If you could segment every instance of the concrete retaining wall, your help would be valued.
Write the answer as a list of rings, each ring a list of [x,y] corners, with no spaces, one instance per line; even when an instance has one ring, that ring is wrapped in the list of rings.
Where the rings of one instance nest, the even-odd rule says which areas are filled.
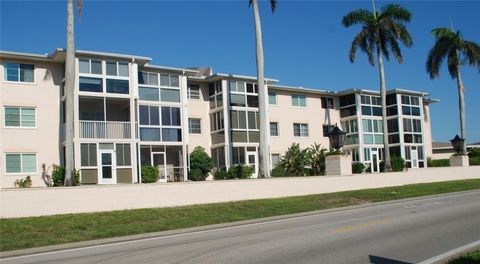
[[[411,169],[407,172],[356,175],[350,176],[330,176],[241,180],[153,184],[133,184],[106,186],[89,186],[57,188],[5,189],[0,191],[0,218],[8,218],[103,211],[119,210],[141,208],[167,207],[243,200],[303,195],[372,188],[403,185],[407,184],[445,181],[475,178],[480,178],[480,167],[476,166],[468,167],[454,167],[419,169]]]

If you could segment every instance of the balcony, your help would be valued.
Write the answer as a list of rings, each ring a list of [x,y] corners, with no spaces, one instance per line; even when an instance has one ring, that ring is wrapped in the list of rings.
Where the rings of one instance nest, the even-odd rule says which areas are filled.
[[[132,138],[131,129],[131,122],[111,121],[94,121],[80,120],[79,122],[80,138],[97,139],[128,139]]]

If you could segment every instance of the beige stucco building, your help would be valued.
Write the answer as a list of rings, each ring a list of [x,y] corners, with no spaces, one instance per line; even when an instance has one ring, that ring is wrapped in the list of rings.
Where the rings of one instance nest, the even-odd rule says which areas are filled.
[[[244,163],[255,167],[257,177],[259,131],[258,96],[256,77],[215,73],[209,68],[177,68],[151,65],[149,57],[77,50],[74,98],[74,141],[75,167],[80,170],[82,184],[102,184],[133,183],[141,181],[140,169],[142,164],[157,166],[160,170],[160,182],[188,180],[188,155],[196,146],[202,146],[211,154],[217,167],[228,167],[232,164]],[[1,188],[11,188],[17,179],[30,175],[35,186],[45,186],[41,176],[45,169],[48,175],[51,164],[64,164],[64,71],[65,51],[57,48],[53,53],[45,55],[1,51],[0,73],[2,77],[0,96],[0,118],[2,125],[0,139]],[[379,95],[376,91],[353,89],[337,92],[278,85],[276,79],[267,79],[271,166],[275,166],[279,159],[292,143],[299,143],[302,148],[318,143],[327,148],[329,144],[327,133],[335,124],[347,133],[346,149],[355,161],[365,163],[373,173],[379,171],[383,148],[383,131]],[[395,89],[387,92],[388,135],[392,156],[402,156],[411,168],[426,167],[426,158],[432,155],[429,105],[437,100],[427,99],[428,93]]]

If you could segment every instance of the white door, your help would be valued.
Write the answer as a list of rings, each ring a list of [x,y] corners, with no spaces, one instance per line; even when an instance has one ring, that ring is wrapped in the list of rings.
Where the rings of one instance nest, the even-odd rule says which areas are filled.
[[[418,160],[418,151],[416,147],[412,147],[411,150],[411,167],[413,168],[417,168],[419,167]]]
[[[246,164],[254,168],[254,171],[250,178],[258,178],[258,156],[256,151],[252,152],[248,151],[246,153],[247,155]]]
[[[115,151],[110,149],[111,150],[99,150],[99,153],[97,158],[98,170],[98,184],[116,184],[117,182],[116,167],[116,156]]]
[[[166,156],[164,152],[152,152],[151,157],[152,162],[152,166],[157,167],[159,171],[159,182],[167,182],[167,175],[166,160]]]
[[[379,157],[377,149],[372,149],[371,152],[372,170],[372,172],[379,172],[380,170],[380,164]]]

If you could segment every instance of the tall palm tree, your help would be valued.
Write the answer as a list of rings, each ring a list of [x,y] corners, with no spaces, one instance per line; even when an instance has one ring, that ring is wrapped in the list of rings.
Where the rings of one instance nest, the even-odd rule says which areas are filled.
[[[71,186],[75,184],[75,181],[73,176],[74,166],[73,139],[73,130],[74,108],[73,102],[74,98],[75,70],[75,60],[74,37],[74,23],[73,0],[68,0],[67,5],[67,45],[66,54],[65,71],[66,105],[65,109],[66,121],[65,144],[65,173],[64,186]],[[82,0],[76,0],[78,14],[80,17],[82,5]]]
[[[260,134],[259,153],[259,174],[268,177],[270,176],[269,163],[269,136],[267,106],[268,92],[265,88],[264,71],[264,63],[263,48],[261,24],[257,0],[249,0],[249,4],[253,7],[253,11],[256,37],[256,53],[257,75],[257,79],[259,103]],[[277,0],[270,0],[272,13],[275,11]]]
[[[399,41],[407,47],[411,47],[413,43],[411,36],[403,22],[409,22],[411,18],[411,13],[399,4],[390,4],[383,7],[380,12],[376,11],[374,6],[374,12],[364,9],[359,9],[351,12],[344,16],[342,22],[343,26],[347,28],[354,25],[361,25],[362,29],[355,37],[351,45],[349,57],[352,64],[355,60],[357,48],[367,54],[369,62],[372,66],[375,66],[375,52],[376,54],[379,68],[380,82],[380,92],[382,111],[384,151],[384,157],[385,171],[391,171],[390,154],[388,144],[388,136],[386,114],[386,97],[385,78],[383,62],[383,56],[389,62],[390,50],[399,63],[403,62],[401,51],[399,45]]]
[[[435,44],[428,54],[426,65],[426,70],[432,80],[433,79],[439,76],[439,69],[444,59],[447,58],[448,69],[452,79],[457,79],[457,85],[459,100],[460,124],[461,136],[464,140],[466,138],[465,127],[464,86],[461,77],[461,65],[467,63],[472,66],[480,69],[480,46],[474,42],[464,40],[459,31],[454,32],[453,29],[446,28],[437,28],[432,30],[432,33],[435,39]],[[464,143],[462,147],[462,152],[466,154],[466,146]]]

